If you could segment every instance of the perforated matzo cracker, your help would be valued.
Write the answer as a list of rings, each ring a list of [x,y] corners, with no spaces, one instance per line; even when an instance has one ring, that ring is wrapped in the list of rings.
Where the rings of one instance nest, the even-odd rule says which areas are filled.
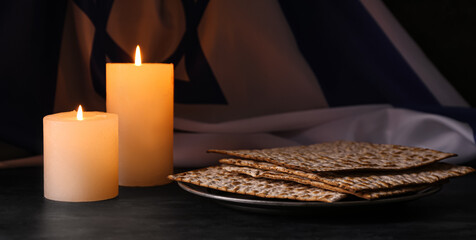
[[[214,166],[203,169],[195,170],[168,176],[169,179],[193,184],[204,187],[235,193],[257,196],[267,198],[273,198],[288,199],[306,201],[311,201],[334,202],[343,199],[346,195],[346,194],[324,190],[319,188],[292,182],[280,181],[259,178],[255,178],[227,171],[219,166]]]
[[[314,173],[291,169],[269,163],[250,160],[232,159],[221,159],[220,163],[256,168],[256,169],[269,170],[286,173],[318,181],[350,192],[354,192],[393,188],[412,185],[430,184],[444,180],[453,177],[461,176],[475,171],[472,167],[460,166],[444,163],[435,163],[415,169],[411,169],[396,171],[372,172],[336,172]]]
[[[307,178],[287,173],[280,172],[267,170],[263,170],[254,168],[246,167],[241,167],[230,165],[222,165],[223,169],[228,171],[233,172],[244,174],[257,178],[265,178],[277,180],[291,181],[307,185],[313,186],[332,191],[351,194],[358,197],[370,200],[375,199],[397,195],[416,191],[421,190],[428,187],[430,185],[425,185],[407,186],[390,189],[385,189],[379,190],[358,192],[354,192],[343,189],[333,186],[327,184],[316,180],[312,180]]]
[[[332,142],[303,146],[298,146],[257,150],[208,150],[208,152],[221,153],[248,159],[259,160],[290,168],[307,171],[318,172],[356,170],[398,170],[421,166],[435,162],[449,157],[456,156],[456,154],[440,152],[435,150],[420,148],[386,144],[377,144],[361,142],[341,141]]]

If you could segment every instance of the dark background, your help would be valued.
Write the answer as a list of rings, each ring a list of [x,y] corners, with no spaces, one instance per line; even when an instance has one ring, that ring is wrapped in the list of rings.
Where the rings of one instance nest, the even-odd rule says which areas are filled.
[[[450,82],[472,107],[476,107],[476,98],[473,87],[476,80],[476,2],[469,0],[438,0],[434,1],[430,0],[384,0],[385,4],[433,63]]]
[[[65,10],[67,1],[54,0],[46,1],[25,0],[21,1],[4,1],[0,2],[0,125],[0,160],[23,157],[41,153],[42,145],[42,117],[52,112],[56,82],[57,67]],[[476,1],[466,0],[385,0],[383,1],[426,54],[441,72],[472,106],[476,106],[476,97],[473,93],[473,83],[476,79]],[[27,145],[20,139],[25,136],[31,136],[35,139],[31,145]]]

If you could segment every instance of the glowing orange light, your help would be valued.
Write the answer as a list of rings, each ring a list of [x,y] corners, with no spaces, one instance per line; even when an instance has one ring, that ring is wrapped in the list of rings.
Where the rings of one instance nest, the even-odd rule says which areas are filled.
[[[77,113],[77,120],[83,120],[83,111],[81,105],[79,105]]]
[[[138,44],[136,48],[135,60],[135,64],[136,66],[140,66],[141,64],[141,59],[140,48]]]

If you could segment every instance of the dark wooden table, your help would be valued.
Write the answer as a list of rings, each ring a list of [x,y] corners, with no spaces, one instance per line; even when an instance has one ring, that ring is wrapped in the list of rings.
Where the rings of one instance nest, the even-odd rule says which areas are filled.
[[[196,196],[182,190],[175,183],[160,187],[140,188],[120,188],[120,196],[112,200],[88,203],[65,203],[50,201],[43,198],[42,168],[0,169],[0,239],[453,239],[476,239],[476,173],[453,180],[438,193],[421,199],[401,204],[377,207],[350,209],[337,209],[330,211],[314,212],[310,215],[272,215],[239,211],[221,205],[216,202]]]

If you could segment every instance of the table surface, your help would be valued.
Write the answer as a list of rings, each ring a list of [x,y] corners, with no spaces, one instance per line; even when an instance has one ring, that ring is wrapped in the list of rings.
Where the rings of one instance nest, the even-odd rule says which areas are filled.
[[[362,208],[339,208],[328,211],[316,211],[308,215],[274,215],[241,211],[230,208],[208,199],[193,195],[183,190],[174,183],[159,187],[133,188],[121,187],[119,197],[111,200],[87,203],[66,203],[47,200],[43,198],[43,181],[42,168],[0,169],[0,239],[182,239],[412,239],[476,239],[476,173],[449,181],[439,193],[406,203],[385,206]]]

